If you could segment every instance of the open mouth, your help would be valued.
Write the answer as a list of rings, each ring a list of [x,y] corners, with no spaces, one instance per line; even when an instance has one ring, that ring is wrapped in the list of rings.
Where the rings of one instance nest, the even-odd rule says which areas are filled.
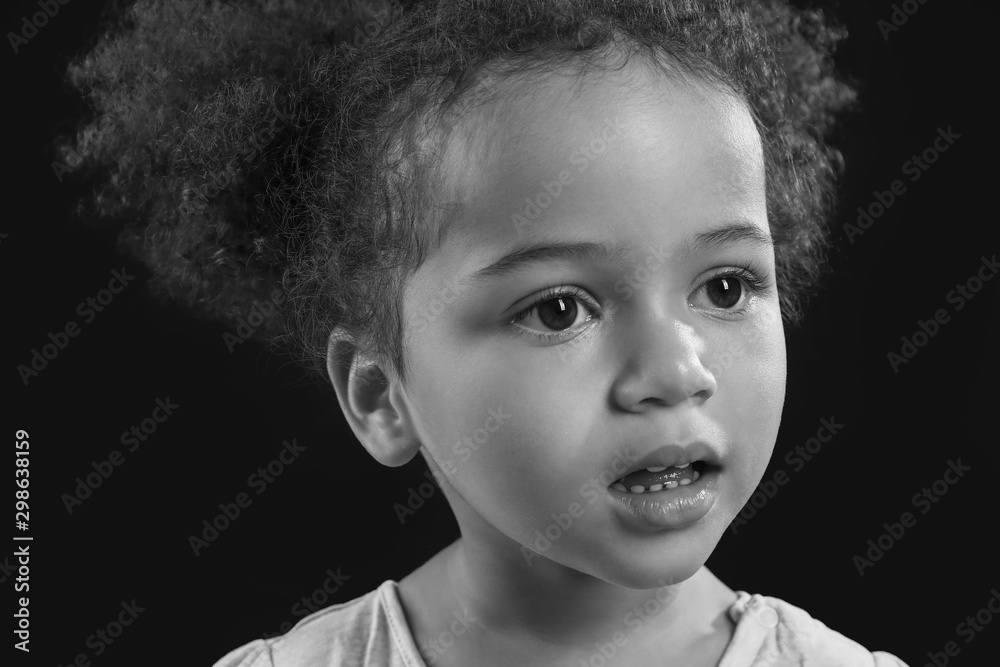
[[[609,487],[624,493],[637,494],[657,493],[662,491],[667,492],[696,482],[711,466],[707,461],[700,460],[680,465],[666,466],[652,466],[632,472],[614,481]]]

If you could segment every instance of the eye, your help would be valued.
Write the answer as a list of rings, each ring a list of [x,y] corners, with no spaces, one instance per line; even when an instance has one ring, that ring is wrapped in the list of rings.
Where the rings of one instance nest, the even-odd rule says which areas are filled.
[[[534,299],[529,305],[513,316],[511,323],[515,325],[519,333],[525,333],[545,339],[563,337],[595,317],[596,306],[580,289],[569,287],[548,289]]]
[[[730,275],[724,275],[710,279],[705,285],[705,292],[708,299],[717,307],[724,309],[731,309],[738,305],[742,300],[745,293],[742,283],[737,277]]]
[[[725,270],[705,280],[692,297],[690,305],[711,310],[722,311],[732,314],[739,314],[746,310],[752,297],[766,293],[769,283],[749,266]]]

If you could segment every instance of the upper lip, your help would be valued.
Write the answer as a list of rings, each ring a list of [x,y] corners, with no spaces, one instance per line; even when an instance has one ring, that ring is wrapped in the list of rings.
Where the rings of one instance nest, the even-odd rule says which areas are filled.
[[[665,467],[681,465],[702,461],[712,465],[720,466],[721,458],[717,448],[703,441],[696,441],[685,445],[669,443],[649,452],[645,455],[617,479],[620,479],[634,472],[651,467]]]

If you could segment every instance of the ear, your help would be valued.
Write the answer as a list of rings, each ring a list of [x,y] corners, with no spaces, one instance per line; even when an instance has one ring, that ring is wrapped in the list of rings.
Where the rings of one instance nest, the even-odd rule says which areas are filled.
[[[337,395],[340,406],[356,437],[374,458],[385,466],[395,467],[406,463],[419,452],[420,442],[410,416],[405,394],[395,377],[390,378],[383,367],[361,352],[351,336],[338,327],[331,334],[328,345],[327,364],[328,373]]]

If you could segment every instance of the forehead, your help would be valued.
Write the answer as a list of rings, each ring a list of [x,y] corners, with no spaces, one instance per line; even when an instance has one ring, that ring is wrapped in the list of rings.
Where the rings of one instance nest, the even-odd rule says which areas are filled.
[[[510,245],[523,240],[525,226],[515,222],[540,211],[530,226],[531,233],[566,232],[566,222],[598,219],[619,224],[653,222],[649,217],[662,216],[663,222],[739,216],[737,209],[764,208],[764,173],[761,140],[746,104],[729,91],[699,81],[667,75],[650,67],[633,66],[615,70],[593,70],[581,75],[558,73],[497,83],[506,93],[468,112],[457,125],[442,154],[440,199],[449,213],[438,234],[439,245],[449,244],[464,251]]]

